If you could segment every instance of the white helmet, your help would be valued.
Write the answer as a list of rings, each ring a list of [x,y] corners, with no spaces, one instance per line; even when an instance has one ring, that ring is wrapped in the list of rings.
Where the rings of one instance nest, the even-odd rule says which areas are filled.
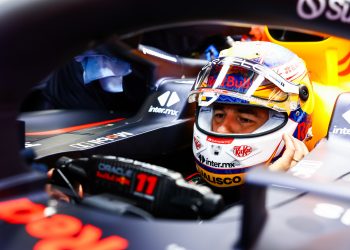
[[[298,139],[303,140],[311,126],[311,114],[313,110],[314,102],[312,85],[304,61],[295,54],[282,46],[268,42],[235,42],[234,46],[221,52],[219,58],[212,61],[205,66],[198,75],[189,97],[189,102],[197,102],[196,118],[194,127],[193,148],[197,169],[205,181],[216,187],[230,187],[244,184],[244,173],[252,167],[262,163],[268,164],[278,158],[285,147],[282,138],[283,133],[293,134]],[[265,111],[266,118],[261,125],[249,133],[239,132],[223,132],[213,129],[213,120],[216,105],[226,105],[229,104],[244,109],[252,106]]]

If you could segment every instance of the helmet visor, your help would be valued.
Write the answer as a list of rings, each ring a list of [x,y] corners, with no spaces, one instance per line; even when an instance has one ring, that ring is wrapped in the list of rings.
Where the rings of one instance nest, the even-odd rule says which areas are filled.
[[[189,98],[189,102],[198,101],[199,106],[208,106],[216,101],[224,103],[240,103],[253,104],[270,108],[287,113],[297,108],[298,102],[299,86],[287,81],[271,69],[263,65],[253,61],[234,57],[227,57],[214,60],[208,64],[201,70],[191,91]]]
[[[202,106],[198,108],[196,123],[198,129],[207,134],[210,134],[214,136],[224,136],[247,137],[253,137],[268,134],[282,127],[287,123],[288,119],[287,113],[250,105],[236,105],[215,103],[215,104],[208,106]]]

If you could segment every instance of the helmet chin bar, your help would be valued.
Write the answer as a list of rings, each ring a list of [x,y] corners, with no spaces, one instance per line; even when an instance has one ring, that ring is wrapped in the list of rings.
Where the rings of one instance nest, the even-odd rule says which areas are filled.
[[[224,188],[243,185],[245,173],[250,170],[250,168],[263,163],[269,162],[274,158],[280,155],[284,147],[284,143],[281,136],[285,133],[293,134],[297,126],[297,122],[288,119],[284,126],[267,134],[258,136],[251,135],[243,137],[233,136],[219,136],[211,134],[198,128],[197,124],[194,125],[193,151],[195,158],[197,171],[201,174],[202,178],[212,185],[220,188]]]

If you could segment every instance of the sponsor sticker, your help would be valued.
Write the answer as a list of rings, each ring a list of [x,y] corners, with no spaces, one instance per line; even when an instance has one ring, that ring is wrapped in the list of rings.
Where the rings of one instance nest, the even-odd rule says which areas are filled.
[[[151,105],[148,111],[150,113],[156,113],[174,116],[177,116],[179,112],[178,110],[173,109],[169,108],[181,101],[177,93],[175,92],[173,92],[167,91],[157,98],[159,103],[159,106],[155,106]]]
[[[198,150],[202,148],[202,145],[199,140],[195,135],[194,137],[194,143],[197,150]]]
[[[19,199],[0,202],[0,219],[11,224],[24,224],[26,232],[32,237],[39,239],[32,248],[36,250],[55,249],[114,249],[119,250],[126,249],[129,244],[128,240],[118,235],[113,235],[103,238],[102,237],[103,233],[101,229],[93,225],[88,224],[84,225],[81,220],[73,216],[61,214],[56,214],[46,217],[45,214],[45,206],[33,202],[26,198],[21,198]]]
[[[232,68],[231,72],[232,71],[236,71],[234,72],[227,73],[222,82],[220,86],[221,88],[229,90],[234,90],[244,94],[250,87],[251,86],[253,82],[252,81],[251,72],[248,71],[243,69],[236,68]],[[216,82],[218,76],[209,76],[208,79],[207,87],[213,87]]]
[[[342,113],[342,117],[350,124],[350,110],[349,110],[343,114]]]
[[[238,146],[234,146],[233,150],[233,154],[238,157],[244,157],[249,155],[252,151],[252,147],[247,145],[242,145]]]
[[[113,134],[112,134],[94,139],[89,141],[81,142],[69,145],[71,147],[79,149],[88,149],[93,148],[97,146],[108,144],[118,140],[121,138],[126,138],[133,135],[132,133],[126,132],[121,132]]]
[[[124,177],[125,176],[120,176],[112,174],[107,173],[105,172],[97,171],[96,173],[96,177],[101,179],[106,180],[108,181],[117,183],[121,185],[125,185],[130,186],[130,180]]]
[[[306,74],[305,68],[301,62],[299,58],[294,58],[293,60],[286,65],[284,65],[277,69],[277,72],[278,74],[283,76],[287,81],[291,81],[300,76],[301,75]]]
[[[345,128],[347,127],[341,128],[336,127],[338,126],[334,126],[332,132],[334,134],[346,135],[350,135],[350,128]]]
[[[198,171],[203,179],[207,182],[214,186],[219,187],[230,187],[234,186],[241,185],[244,183],[244,174],[217,174],[211,173],[201,168],[197,165],[196,165]]]
[[[98,165],[98,170],[102,172],[106,172],[108,173],[117,175],[125,177],[131,178],[133,174],[133,170],[131,169],[125,169],[124,167],[114,166],[111,165],[107,163],[100,162]]]
[[[121,185],[125,185],[130,186],[131,180],[130,182],[130,178],[132,178],[133,173],[133,169],[126,169],[121,167],[115,166],[113,166],[107,163],[100,162],[98,166],[98,170],[96,173],[96,177],[102,179],[120,184]]]
[[[236,162],[224,162],[224,163],[212,161],[200,154],[198,156],[199,161],[207,166],[214,168],[226,168],[230,169],[231,168],[235,168],[237,164]]]
[[[309,20],[318,18],[322,16],[326,18],[331,21],[336,21],[338,20],[344,23],[350,23],[350,0],[298,0],[297,7],[297,13],[301,18]]]
[[[207,141],[210,142],[220,144],[230,144],[232,143],[234,139],[232,138],[221,138],[217,137],[207,136]]]

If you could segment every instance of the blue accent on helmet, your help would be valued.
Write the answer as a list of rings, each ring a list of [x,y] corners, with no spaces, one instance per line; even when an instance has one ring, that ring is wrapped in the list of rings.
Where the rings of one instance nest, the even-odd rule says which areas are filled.
[[[230,96],[220,95],[218,99],[215,101],[220,103],[235,104],[247,104],[250,103],[246,100],[245,100],[238,98]]]
[[[289,116],[290,119],[298,123],[305,122],[307,120],[308,116],[309,115],[300,108],[299,109],[292,111]]]

